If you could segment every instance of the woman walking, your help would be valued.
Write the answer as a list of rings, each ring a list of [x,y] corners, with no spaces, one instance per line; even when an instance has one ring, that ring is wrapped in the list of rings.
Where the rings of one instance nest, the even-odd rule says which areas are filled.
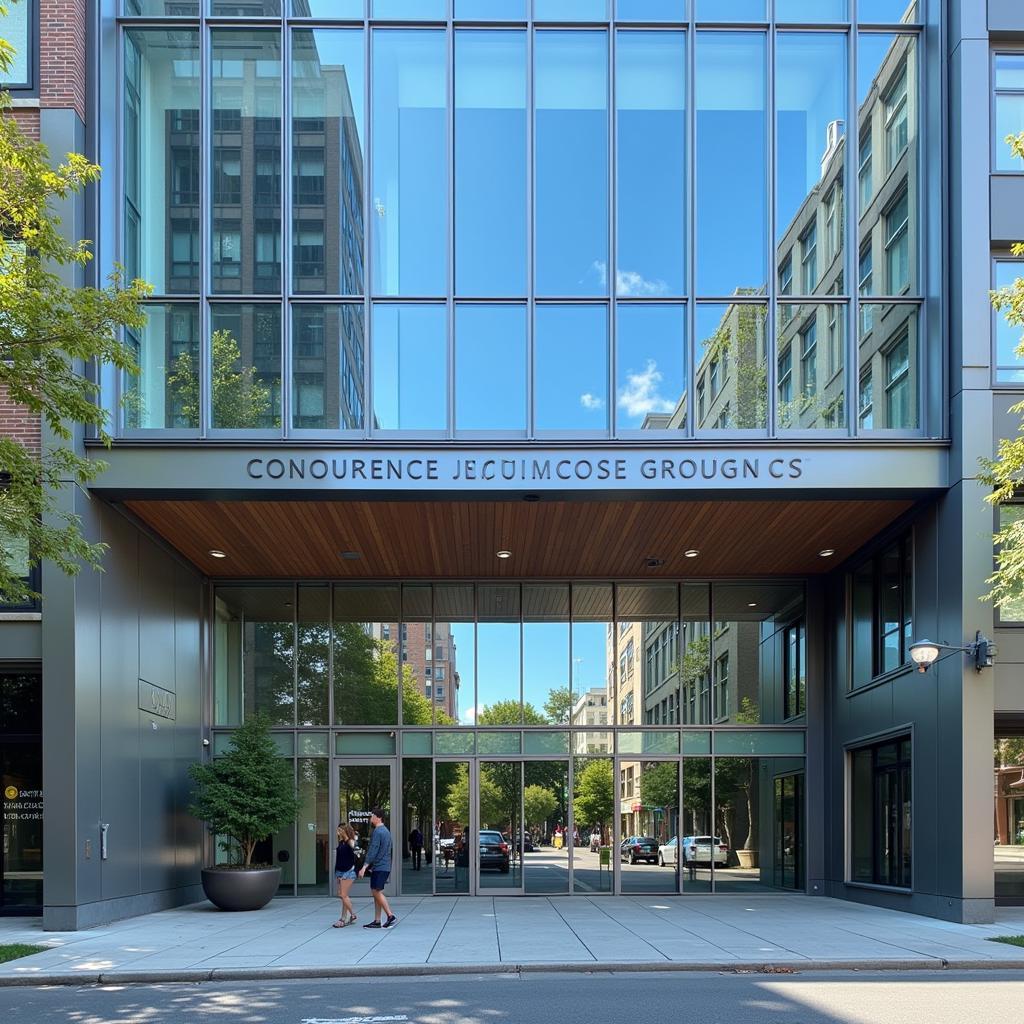
[[[339,824],[337,830],[338,844],[336,849],[335,874],[341,906],[341,916],[332,926],[336,928],[341,928],[357,920],[349,894],[356,877],[355,864],[355,854],[356,832],[349,824]]]

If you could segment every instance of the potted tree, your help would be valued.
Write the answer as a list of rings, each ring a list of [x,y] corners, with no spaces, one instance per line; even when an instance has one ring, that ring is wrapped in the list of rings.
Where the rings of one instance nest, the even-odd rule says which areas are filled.
[[[206,763],[196,763],[190,766],[189,773],[194,785],[189,812],[205,822],[218,841],[217,850],[226,856],[224,862],[202,870],[202,884],[206,897],[220,909],[235,911],[260,909],[275,895],[280,883],[280,868],[265,864],[253,864],[253,857],[257,844],[293,822],[298,812],[291,762],[278,754],[266,716],[259,714],[247,720],[232,736],[230,748],[226,754]]]

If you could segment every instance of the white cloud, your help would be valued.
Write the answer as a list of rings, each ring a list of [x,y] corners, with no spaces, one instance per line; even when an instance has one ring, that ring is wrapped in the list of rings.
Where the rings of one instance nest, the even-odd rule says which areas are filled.
[[[649,281],[637,272],[620,270],[616,274],[617,295],[622,296],[655,296],[667,294],[668,289],[667,283],[659,279]]]
[[[603,408],[605,401],[588,392],[580,395],[580,403],[586,410],[597,410]]]
[[[468,725],[474,725],[476,721],[477,708],[474,706],[463,710],[460,714],[460,720],[459,724]]]
[[[657,368],[654,360],[648,360],[642,373],[632,372],[627,373],[625,386],[620,390],[617,401],[618,407],[622,409],[631,417],[641,417],[651,413],[671,413],[675,407],[675,403],[658,395],[659,385],[663,379],[663,375]]]

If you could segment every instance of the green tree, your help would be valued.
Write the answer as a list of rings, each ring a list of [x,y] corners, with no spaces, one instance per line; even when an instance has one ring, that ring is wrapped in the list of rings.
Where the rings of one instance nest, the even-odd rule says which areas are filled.
[[[224,428],[254,428],[266,425],[280,426],[280,413],[273,405],[271,388],[260,378],[254,366],[244,364],[238,342],[229,330],[218,330],[213,333],[211,340],[211,399],[214,424]],[[167,378],[167,388],[183,418],[187,423],[199,424],[201,393],[199,364],[192,352],[182,352],[172,365]]]
[[[524,788],[523,795],[523,811],[525,824],[529,827],[539,828],[552,818],[558,808],[558,799],[554,793],[541,785],[529,785]]]
[[[47,148],[24,134],[10,113],[10,95],[0,94],[0,393],[40,419],[49,435],[39,451],[9,436],[0,439],[0,601],[14,603],[36,597],[23,578],[25,560],[30,568],[46,560],[73,577],[85,564],[99,570],[106,545],[89,542],[82,533],[80,518],[60,505],[59,496],[64,486],[85,486],[102,472],[106,464],[79,454],[72,445],[76,425],[93,431],[109,446],[107,413],[99,404],[98,374],[84,372],[92,364],[132,373],[137,370],[131,351],[119,340],[122,329],[142,330],[146,320],[141,304],[151,291],[141,280],[126,285],[119,270],[100,288],[76,286],[92,258],[90,242],[65,238],[55,204],[77,195],[99,178],[100,168],[79,154],[68,154],[62,163],[52,166]],[[10,68],[14,49],[0,39],[0,72]]]
[[[549,724],[548,719],[538,711],[532,704],[525,702],[520,706],[519,700],[504,700],[482,707],[477,716],[477,724],[481,726],[513,726],[521,724],[530,725],[542,725]]]
[[[994,536],[996,551],[996,570],[988,579],[990,589],[983,599],[992,601],[996,606],[1003,606],[1019,600],[1024,594],[1024,517],[1014,516],[1005,519]],[[1015,437],[999,439],[994,459],[982,459],[979,480],[991,489],[984,499],[995,507],[1014,499],[1024,487],[1024,422]],[[1024,278],[1018,277],[1012,284],[991,293],[992,304],[1010,326],[1024,329]],[[1005,139],[1015,155],[1024,159],[1024,133]],[[1024,243],[1016,243],[1011,250],[1015,257],[1024,256]],[[1011,407],[1010,411],[1015,414],[1024,413],[1024,401]],[[1024,359],[1024,337],[1015,350],[1018,358]]]
[[[589,758],[576,760],[575,783],[575,792],[573,800],[574,817],[577,827],[583,828],[600,825],[603,833],[612,823],[615,810],[615,791],[612,760],[605,758]]]
[[[551,689],[544,705],[544,711],[549,722],[553,724],[565,724],[569,722],[572,705],[571,693],[567,687]]]
[[[226,754],[209,762],[191,764],[189,773],[194,786],[188,813],[206,822],[212,834],[227,837],[220,845],[228,853],[236,842],[245,866],[251,866],[253,851],[258,843],[291,824],[295,820],[299,807],[294,788],[292,760],[279,756],[266,715],[258,714],[249,719],[231,735],[230,746]]]
[[[479,774],[480,822],[481,827],[505,827],[509,818],[510,802],[507,795],[488,769],[503,766],[487,764],[482,766]],[[470,796],[469,775],[466,765],[459,763],[455,779],[447,786],[446,807],[448,817],[466,827],[470,819]]]
[[[645,808],[675,809],[678,804],[678,764],[674,762],[652,762],[644,765],[640,780],[640,797]]]

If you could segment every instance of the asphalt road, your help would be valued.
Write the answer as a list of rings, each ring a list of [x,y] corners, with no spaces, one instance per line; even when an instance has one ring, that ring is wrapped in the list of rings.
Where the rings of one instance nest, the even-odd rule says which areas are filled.
[[[192,1024],[196,1022],[251,1024],[528,1024],[620,1024],[624,1020],[664,1021],[697,1020],[750,1024],[959,1024],[965,1021],[1018,1021],[1024,1000],[1024,972],[913,972],[775,974],[694,973],[505,975],[303,981],[185,985],[25,988],[0,988],[0,1021],[56,1024]]]

